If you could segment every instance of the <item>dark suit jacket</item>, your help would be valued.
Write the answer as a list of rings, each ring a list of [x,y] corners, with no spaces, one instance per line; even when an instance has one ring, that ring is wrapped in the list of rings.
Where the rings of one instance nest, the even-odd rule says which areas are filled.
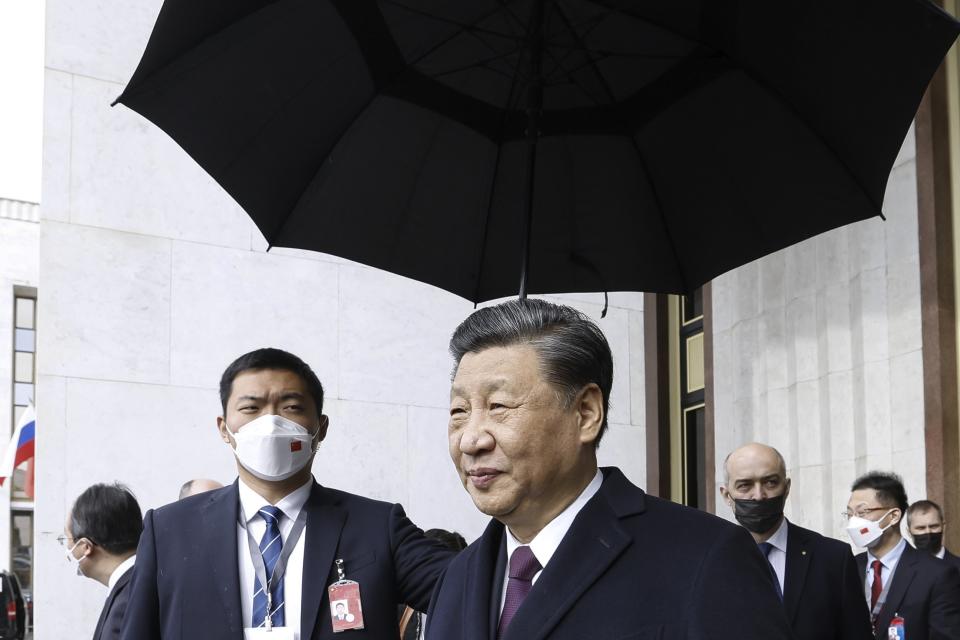
[[[943,561],[949,564],[954,567],[960,572],[960,557],[953,554],[944,548],[944,552],[945,550]]]
[[[237,484],[196,496],[147,512],[137,555],[137,562],[122,640],[243,640],[243,628],[239,580],[237,530],[239,495]],[[337,639],[332,630],[327,587],[337,579],[335,559],[343,558],[346,578],[359,582],[365,627],[362,638],[397,639],[396,604],[403,602],[425,611],[435,581],[454,554],[438,542],[428,539],[407,519],[401,507],[314,485],[307,502],[300,632],[301,640]]]
[[[608,640],[694,639],[699,640],[779,640],[792,637],[764,558],[746,530],[711,515],[646,495],[614,468],[608,468],[600,491],[583,507],[509,626],[503,640],[521,640],[602,638]],[[504,525],[493,519],[481,537],[452,562],[437,585],[426,622],[426,637],[431,640],[491,640],[496,634],[505,563]]]
[[[786,566],[784,580],[784,605],[796,640],[872,640],[873,633],[862,581],[858,577],[858,569],[849,545],[788,522]]]
[[[906,637],[910,640],[955,640],[960,637],[960,576],[956,569],[927,553],[917,551],[907,544],[893,575],[886,602],[878,616],[875,633],[876,640],[887,640],[887,631],[891,620],[896,613],[904,618]],[[867,556],[865,552],[856,556],[862,586],[865,584]]]
[[[93,640],[119,640],[121,631],[131,592],[129,586],[134,571],[132,566],[118,580],[110,592],[104,605],[93,636]]]

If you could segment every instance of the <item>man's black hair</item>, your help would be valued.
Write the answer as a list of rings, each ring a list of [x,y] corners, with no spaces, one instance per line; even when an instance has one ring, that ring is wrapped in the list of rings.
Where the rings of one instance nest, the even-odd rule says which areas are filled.
[[[322,414],[324,394],[322,385],[318,377],[308,365],[298,357],[288,352],[274,348],[261,348],[241,356],[228,366],[221,378],[219,390],[222,407],[225,417],[227,410],[227,405],[232,389],[233,382],[238,375],[247,371],[268,369],[288,371],[298,375],[304,382],[316,405],[318,415]]]
[[[439,541],[453,551],[460,551],[464,549],[468,546],[463,536],[457,532],[440,529],[428,529],[424,533],[424,537],[435,539]]]
[[[872,471],[861,476],[853,483],[851,491],[856,491],[864,489],[872,489],[876,491],[878,501],[885,506],[893,506],[901,509],[901,517],[905,516],[909,503],[902,479],[899,475],[892,472]]]
[[[450,341],[449,350],[456,363],[454,374],[465,354],[479,352],[492,347],[508,347],[526,343],[537,351],[542,374],[559,392],[562,401],[569,407],[581,390],[590,383],[594,383],[601,389],[603,404],[603,422],[594,443],[597,447],[608,426],[608,409],[613,376],[612,354],[603,332],[590,318],[573,308],[537,299],[515,299],[494,306],[478,309],[458,326]]]
[[[143,529],[143,518],[138,502],[129,489],[121,483],[92,485],[79,495],[72,506],[69,527],[74,542],[84,537],[114,556],[131,552],[135,552]]]

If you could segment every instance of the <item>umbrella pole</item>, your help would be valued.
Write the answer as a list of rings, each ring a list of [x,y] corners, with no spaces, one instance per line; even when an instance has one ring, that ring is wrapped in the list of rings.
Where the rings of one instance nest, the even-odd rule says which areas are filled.
[[[537,145],[540,134],[539,128],[542,109],[543,91],[542,64],[543,48],[544,0],[537,0],[531,20],[531,29],[529,41],[530,68],[526,110],[527,120],[526,140],[527,144],[527,171],[524,225],[522,229],[522,255],[519,300],[526,300],[530,258],[531,231],[533,214]]]

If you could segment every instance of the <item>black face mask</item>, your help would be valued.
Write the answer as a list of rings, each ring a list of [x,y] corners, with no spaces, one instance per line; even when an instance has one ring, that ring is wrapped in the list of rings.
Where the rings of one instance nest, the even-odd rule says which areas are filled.
[[[786,495],[782,495],[762,500],[740,499],[734,499],[734,513],[737,521],[750,532],[760,534],[770,531],[782,518]]]
[[[942,542],[943,532],[930,532],[932,533],[918,534],[913,536],[916,549],[922,551],[934,554],[938,553],[942,546]]]

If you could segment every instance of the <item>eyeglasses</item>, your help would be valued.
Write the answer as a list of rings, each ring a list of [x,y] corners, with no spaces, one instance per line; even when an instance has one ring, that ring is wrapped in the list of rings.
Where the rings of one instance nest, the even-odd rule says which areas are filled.
[[[892,508],[886,507],[875,507],[873,508],[862,508],[852,513],[846,510],[842,511],[841,515],[844,520],[849,520],[850,517],[866,518],[867,514],[874,511],[888,511]]]
[[[66,541],[70,539],[68,536],[61,534],[56,539],[60,546],[66,547],[68,542]]]

